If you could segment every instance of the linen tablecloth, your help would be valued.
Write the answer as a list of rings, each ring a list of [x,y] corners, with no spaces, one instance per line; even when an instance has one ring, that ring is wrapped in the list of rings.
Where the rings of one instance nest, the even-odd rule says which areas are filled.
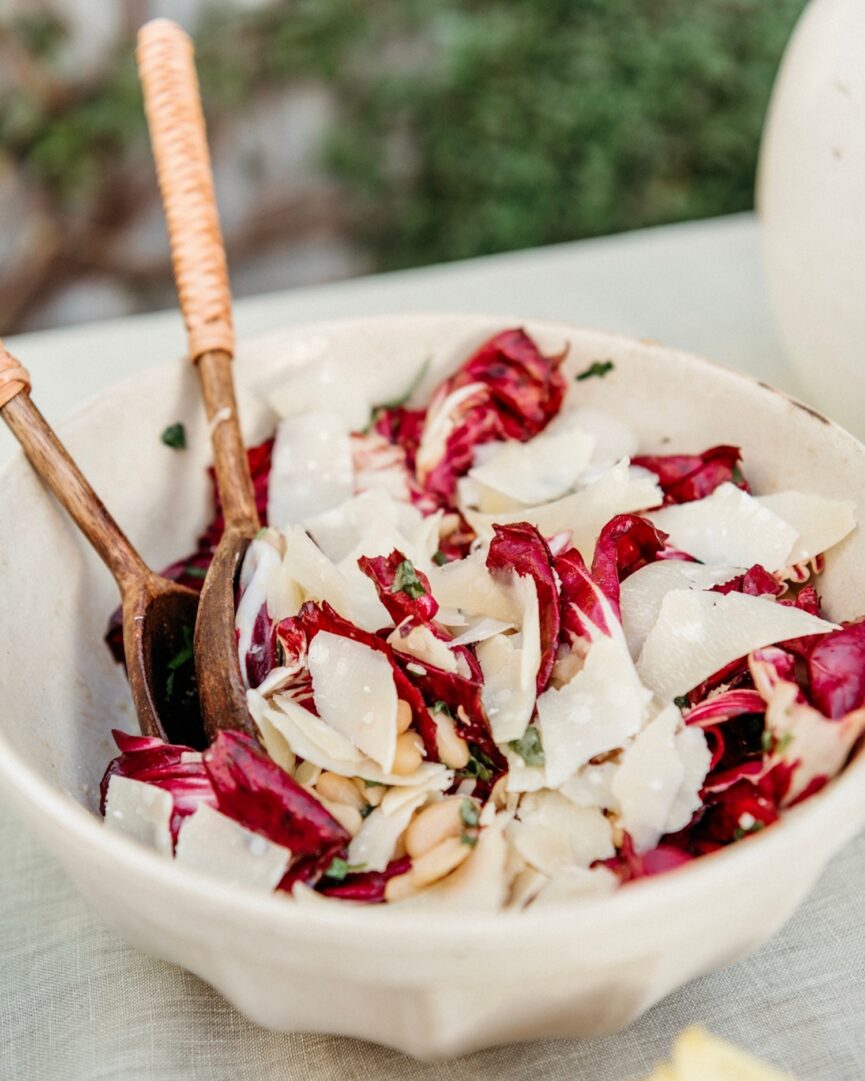
[[[441,1063],[421,1064],[393,1051],[341,1037],[272,1034],[247,1021],[198,978],[130,949],[97,919],[68,885],[58,867],[6,811],[0,818],[0,1080],[5,1081],[325,1081],[450,1081],[528,1078],[622,1081],[642,1074],[666,1056],[677,1031],[696,1021],[787,1069],[803,1081],[855,1081],[865,1074],[865,835],[844,849],[789,925],[754,957],[684,987],[618,1036],[592,1041],[546,1041],[500,1048]],[[697,225],[683,226],[256,298],[238,304],[237,320],[240,337],[298,320],[396,310],[475,310],[566,319],[656,339],[704,353],[790,390],[796,389],[773,333],[760,272],[757,226],[748,215]],[[31,370],[41,405],[51,421],[117,379],[182,351],[182,329],[175,313],[164,314],[23,337],[10,343]],[[0,461],[13,450],[6,432],[0,439]]]

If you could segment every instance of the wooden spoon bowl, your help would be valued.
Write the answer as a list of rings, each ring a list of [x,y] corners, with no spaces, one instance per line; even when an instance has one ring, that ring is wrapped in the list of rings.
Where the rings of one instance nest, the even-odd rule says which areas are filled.
[[[0,413],[22,447],[33,468],[58,499],[114,576],[121,593],[124,653],[133,701],[142,734],[196,747],[204,746],[204,735],[195,678],[191,636],[199,605],[196,593],[151,571],[129,542],[29,396],[29,374],[0,342]]]

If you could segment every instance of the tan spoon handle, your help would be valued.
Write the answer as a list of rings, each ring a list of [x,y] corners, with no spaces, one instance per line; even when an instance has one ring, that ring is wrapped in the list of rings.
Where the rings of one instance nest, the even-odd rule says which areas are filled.
[[[259,527],[254,494],[239,423],[230,364],[235,349],[226,258],[217,209],[203,113],[190,37],[175,23],[167,19],[155,19],[139,30],[137,58],[156,167],[166,218],[179,301],[187,330],[190,359],[198,366],[208,420],[211,424],[215,468],[227,525],[252,532]]]
[[[134,584],[148,577],[150,572],[67,452],[29,396],[30,378],[23,366],[8,352],[0,340],[0,412],[20,444],[34,469],[64,507],[114,576],[122,592]]]

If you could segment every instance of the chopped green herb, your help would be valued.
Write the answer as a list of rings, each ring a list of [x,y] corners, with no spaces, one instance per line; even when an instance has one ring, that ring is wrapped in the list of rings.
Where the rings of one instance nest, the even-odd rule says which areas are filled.
[[[382,782],[375,781],[373,780],[363,779],[364,786],[368,788],[375,787],[382,787]]]
[[[362,819],[364,819],[370,815],[375,808],[374,808],[372,804],[365,804],[360,810],[360,814]]]
[[[674,698],[674,703],[680,710],[684,710],[689,708],[689,701],[687,695],[683,695]]]
[[[756,819],[752,824],[746,827],[738,827],[734,830],[733,837],[734,841],[739,841],[745,837],[759,832],[765,828],[765,823]]]
[[[173,696],[176,674],[178,670],[193,659],[193,648],[192,635],[189,627],[185,624],[182,629],[183,645],[173,658],[167,663],[168,675],[166,683],[166,692],[169,699]]]
[[[477,804],[472,800],[468,798],[464,798],[461,802],[460,807],[460,814],[462,822],[466,827],[475,828],[479,826],[480,818],[480,812]]]
[[[432,561],[438,566],[443,566],[449,562],[448,558],[442,550],[437,550],[432,557]]]
[[[521,738],[509,742],[509,747],[522,758],[526,766],[543,766],[545,762],[545,755],[541,743],[541,737],[538,728],[530,725]]]
[[[410,560],[405,559],[397,567],[391,592],[403,592],[414,600],[426,595],[426,590],[419,578],[415,568]]]
[[[744,477],[738,464],[738,463],[733,466],[732,473],[732,482],[736,485],[742,485],[744,482]]]
[[[345,860],[336,856],[331,862],[325,872],[326,877],[339,881],[343,880],[348,874],[362,870],[366,866],[364,863],[354,864],[350,864]]]
[[[443,714],[452,719],[453,719],[453,715],[448,705],[442,700],[436,700],[432,707],[433,714]]]
[[[487,755],[475,744],[469,743],[470,757],[468,764],[456,774],[463,779],[474,779],[484,782],[489,781],[493,776],[494,765]]]
[[[427,358],[417,372],[404,392],[393,399],[378,404],[372,407],[369,423],[365,431],[370,431],[382,413],[397,409],[406,405],[421,385],[430,367],[431,359]]]
[[[188,577],[201,580],[205,579],[207,574],[207,568],[191,565],[184,565],[184,574]]]
[[[575,377],[576,381],[583,381],[593,377],[604,377],[615,367],[614,362],[610,360],[604,361],[595,361]]]
[[[185,429],[183,424],[179,422],[165,428],[161,435],[161,441],[166,445],[177,450],[186,448],[186,442]]]
[[[761,742],[763,751],[768,754],[782,754],[788,749],[794,738],[792,732],[787,732],[779,739],[767,728],[763,733]]]
[[[263,527],[258,530],[255,536],[255,540],[261,539],[267,535],[268,531],[268,527]]]
[[[477,844],[480,824],[480,812],[476,803],[468,798],[464,798],[460,805],[460,816],[465,828],[460,832],[460,842],[472,848]]]

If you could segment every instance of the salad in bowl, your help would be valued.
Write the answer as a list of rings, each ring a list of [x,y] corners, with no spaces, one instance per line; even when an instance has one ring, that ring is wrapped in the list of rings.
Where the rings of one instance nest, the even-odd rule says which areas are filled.
[[[828,620],[820,596],[824,557],[856,529],[855,504],[791,486],[761,491],[737,445],[674,445],[648,454],[629,419],[586,401],[592,383],[617,379],[615,362],[602,358],[566,374],[566,349],[544,351],[528,332],[513,326],[490,337],[435,383],[424,365],[397,400],[371,403],[309,368],[292,373],[269,392],[278,420],[273,436],[248,452],[263,528],[248,550],[237,587],[237,654],[248,689],[249,732],[224,732],[204,751],[116,732],[118,751],[102,781],[105,822],[186,866],[305,905],[372,905],[486,911],[535,909],[610,892],[748,840],[823,788],[844,766],[865,731],[865,623]],[[195,552],[168,567],[167,575],[199,589],[223,528],[219,505]],[[192,663],[191,648],[174,660],[175,669]]]

